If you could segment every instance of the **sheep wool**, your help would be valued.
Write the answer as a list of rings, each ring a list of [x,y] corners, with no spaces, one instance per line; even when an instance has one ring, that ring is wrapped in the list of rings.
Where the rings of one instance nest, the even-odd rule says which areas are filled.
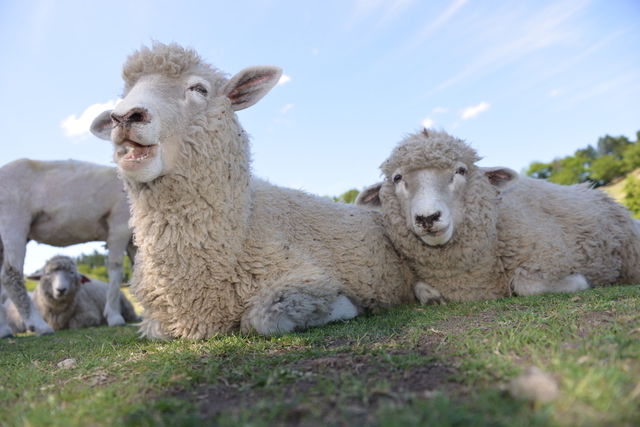
[[[412,290],[415,279],[411,270],[394,249],[383,225],[381,214],[338,203],[300,191],[279,187],[252,176],[249,137],[240,125],[234,112],[256,102],[250,93],[252,85],[268,82],[267,92],[277,81],[281,72],[275,67],[251,67],[230,79],[201,60],[195,52],[178,46],[156,43],[133,54],[124,66],[125,98],[109,117],[133,117],[132,110],[141,121],[130,124],[131,130],[107,117],[102,121],[96,119],[94,129],[113,128],[111,138],[115,146],[115,156],[131,200],[135,242],[139,249],[132,281],[132,292],[145,309],[141,335],[152,338],[167,339],[182,337],[198,340],[233,331],[256,332],[267,335],[352,317],[360,313],[398,304],[416,302]],[[162,117],[162,107],[182,101],[167,97],[153,97],[159,90],[144,85],[169,84],[177,79],[184,82],[192,108]],[[149,154],[138,163],[155,165],[153,156],[162,156],[160,167],[126,164],[127,156],[136,156],[140,148]],[[145,142],[153,128],[162,136],[155,145]]]
[[[530,295],[546,292],[580,290],[592,285],[605,285],[638,283],[640,279],[640,241],[637,221],[631,218],[628,212],[603,192],[584,185],[562,186],[517,175],[514,171],[506,168],[481,168],[474,163],[481,159],[475,150],[463,141],[443,132],[429,129],[407,136],[392,152],[381,168],[386,180],[364,191],[358,204],[364,207],[367,201],[375,200],[383,210],[385,222],[395,246],[411,264],[422,281],[438,290],[446,300],[469,301],[502,297],[513,294]],[[443,211],[423,213],[417,211],[425,202],[402,194],[408,194],[402,185],[407,176],[422,176],[420,171],[427,171],[442,180],[433,179],[429,184],[440,189],[438,199],[451,200],[453,233],[449,240],[440,244],[426,244],[420,233],[435,240],[438,221],[445,221]],[[412,189],[421,184],[414,182]],[[410,217],[408,211],[417,213]]]

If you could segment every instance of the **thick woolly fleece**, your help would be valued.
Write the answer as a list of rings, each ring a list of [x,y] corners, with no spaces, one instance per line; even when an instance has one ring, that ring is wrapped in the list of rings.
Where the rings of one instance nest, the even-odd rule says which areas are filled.
[[[31,296],[35,305],[42,315],[44,319],[54,330],[75,329],[103,325],[107,325],[107,319],[103,313],[106,301],[109,284],[93,280],[82,283],[82,276],[78,273],[76,264],[71,258],[64,256],[56,256],[47,261],[41,272],[41,277]],[[64,271],[74,276],[72,284],[64,298],[54,298],[51,281],[46,273],[55,271]],[[15,305],[8,299],[5,303],[7,311],[7,322],[11,328],[13,333],[21,333],[27,331]],[[141,321],[140,317],[136,315],[133,305],[120,290],[119,295],[120,311],[126,322]]]
[[[385,222],[395,246],[411,263],[420,279],[439,290],[445,298],[454,301],[470,301],[510,296],[519,283],[536,280],[552,283],[572,273],[584,275],[592,285],[605,285],[638,283],[640,279],[640,238],[636,224],[627,211],[601,191],[584,185],[564,186],[524,177],[502,192],[491,184],[481,169],[473,164],[480,159],[475,150],[461,140],[439,131],[431,130],[410,135],[401,141],[381,168],[386,177],[379,194],[385,216]],[[442,247],[428,246],[408,228],[393,186],[391,174],[400,167],[410,170],[426,168],[450,168],[460,160],[468,166],[466,189],[463,196],[463,222],[457,225],[450,243]]]
[[[141,334],[148,337],[202,339],[236,330],[250,331],[251,316],[258,316],[284,302],[290,308],[299,303],[302,312],[317,303],[317,312],[327,313],[327,295],[344,294],[362,310],[372,310],[397,304],[415,302],[412,288],[415,282],[412,272],[395,251],[383,226],[381,215],[298,191],[278,187],[251,176],[249,138],[240,125],[227,97],[213,98],[205,112],[193,118],[172,173],[143,184],[125,180],[132,207],[131,224],[134,228],[135,242],[139,249],[132,281],[132,291],[145,310]],[[209,67],[194,59],[193,53],[174,46],[161,48],[154,46],[154,56],[146,50],[141,54],[134,54],[124,68],[126,88],[131,88],[140,74],[129,70],[144,61],[144,73],[188,72],[191,67]],[[318,320],[312,317],[303,319],[311,326]],[[216,74],[220,86],[227,80]],[[258,306],[258,312],[249,313]]]

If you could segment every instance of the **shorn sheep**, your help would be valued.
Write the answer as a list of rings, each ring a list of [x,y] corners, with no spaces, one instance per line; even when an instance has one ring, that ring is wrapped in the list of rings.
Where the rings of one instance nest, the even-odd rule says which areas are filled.
[[[114,143],[114,157],[129,193],[132,210],[131,222],[139,251],[132,280],[132,293],[144,308],[141,336],[163,339],[182,337],[196,340],[238,330],[269,335],[351,318],[362,312],[414,301],[412,273],[395,251],[382,224],[382,215],[298,191],[276,186],[252,176],[250,166],[250,143],[234,112],[255,104],[277,83],[282,70],[271,66],[249,67],[228,80],[220,71],[202,61],[197,52],[172,44],[154,43],[152,48],[144,47],[130,56],[124,66],[125,97],[116,108],[97,117],[91,126],[94,133]]]
[[[108,250],[108,269],[110,285],[107,301],[103,310],[110,326],[124,325],[125,320],[119,310],[118,295],[123,272],[122,260],[126,250],[132,261],[136,249],[132,244],[132,232],[128,225],[129,208],[122,182],[117,176],[116,168],[73,160],[57,161],[43,161],[20,159],[7,164],[0,169],[0,262],[1,266],[0,284],[10,299],[14,302],[27,329],[39,335],[54,333],[53,329],[43,319],[31,302],[24,287],[23,270],[27,241],[32,240],[54,246],[62,247],[92,241],[106,241]],[[0,337],[9,336],[9,330],[4,323],[3,312],[0,308]]]
[[[32,294],[33,301],[45,320],[54,330],[73,329],[103,325],[107,325],[107,319],[103,312],[109,288],[107,283],[90,279],[78,272],[76,264],[69,256],[56,256],[47,261],[39,273],[28,277],[39,282]],[[8,299],[5,303],[7,311],[7,321],[13,333],[19,333],[27,331],[20,317],[15,305]],[[142,320],[136,315],[133,305],[119,289],[118,292],[118,309],[127,323]]]
[[[461,140],[439,131],[425,129],[402,140],[381,167],[385,179],[360,193],[356,202],[360,207],[375,209],[381,208],[385,216],[385,222],[395,246],[411,263],[422,282],[416,286],[416,295],[421,302],[468,301],[496,298],[511,295],[531,295],[549,292],[569,292],[586,289],[591,285],[635,284],[640,281],[640,241],[637,225],[626,210],[601,191],[585,185],[563,186],[519,176],[513,170],[502,167],[482,168],[474,164],[480,159],[475,150]]]

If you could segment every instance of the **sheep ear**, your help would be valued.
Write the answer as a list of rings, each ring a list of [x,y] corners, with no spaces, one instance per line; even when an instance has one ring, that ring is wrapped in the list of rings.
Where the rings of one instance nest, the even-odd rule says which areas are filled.
[[[503,190],[509,187],[515,183],[519,178],[519,174],[513,170],[505,167],[485,167],[480,169],[488,179],[490,183],[498,188],[498,189]]]
[[[91,281],[91,279],[86,276],[81,274],[80,276],[80,280],[82,284],[84,284]]]
[[[376,210],[381,208],[382,206],[379,196],[379,193],[383,183],[379,182],[367,188],[358,194],[355,203],[358,207],[369,210]]]
[[[41,277],[41,274],[37,273],[26,277],[28,280],[36,281],[39,281]]]
[[[91,132],[96,136],[102,139],[107,140],[111,140],[111,131],[113,127],[113,123],[111,117],[111,112],[114,110],[106,110],[94,119],[90,127]]]
[[[277,84],[282,74],[282,70],[278,67],[272,66],[255,66],[243,69],[226,83],[221,90],[222,94],[228,97],[231,101],[234,111],[238,111],[249,107],[255,104]]]

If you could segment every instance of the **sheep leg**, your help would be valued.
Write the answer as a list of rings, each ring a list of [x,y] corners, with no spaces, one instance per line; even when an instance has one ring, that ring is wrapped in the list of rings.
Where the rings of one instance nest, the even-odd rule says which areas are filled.
[[[7,313],[4,304],[0,303],[0,339],[13,337],[13,334],[11,329],[6,320],[7,318]]]
[[[414,293],[416,297],[422,305],[446,305],[446,300],[440,292],[435,288],[425,283],[426,282],[418,281],[414,287]]]
[[[518,280],[514,280],[513,287],[514,292],[520,296],[527,296],[536,295],[553,292],[574,292],[589,289],[590,286],[586,278],[581,274],[572,273],[554,282],[547,282],[539,280],[520,277]]]
[[[327,293],[321,290],[323,286],[312,283],[304,283],[304,286],[287,286],[281,287],[276,290],[268,290],[253,298],[254,303],[246,310],[241,322],[241,330],[245,333],[253,331],[263,335],[270,335],[289,332],[340,320],[347,320],[357,316],[359,311],[355,304],[346,296],[336,291]]]
[[[4,257],[2,267],[0,274],[0,283],[7,295],[14,304],[24,323],[26,330],[34,332],[38,336],[42,335],[53,334],[54,332],[53,328],[45,322],[40,313],[29,296],[25,287],[24,279],[22,274],[26,252],[26,246],[29,223],[22,227],[19,226],[20,221],[14,221],[10,220],[5,223],[13,225],[10,229],[3,229],[1,232],[4,248]],[[6,323],[5,319],[2,323]]]
[[[107,298],[103,314],[107,320],[108,325],[112,327],[125,325],[125,321],[120,311],[120,290],[123,274],[123,258],[130,239],[130,234],[127,228],[123,230],[111,230],[113,235],[109,237],[107,245],[108,247],[108,266],[109,286],[107,294]]]

